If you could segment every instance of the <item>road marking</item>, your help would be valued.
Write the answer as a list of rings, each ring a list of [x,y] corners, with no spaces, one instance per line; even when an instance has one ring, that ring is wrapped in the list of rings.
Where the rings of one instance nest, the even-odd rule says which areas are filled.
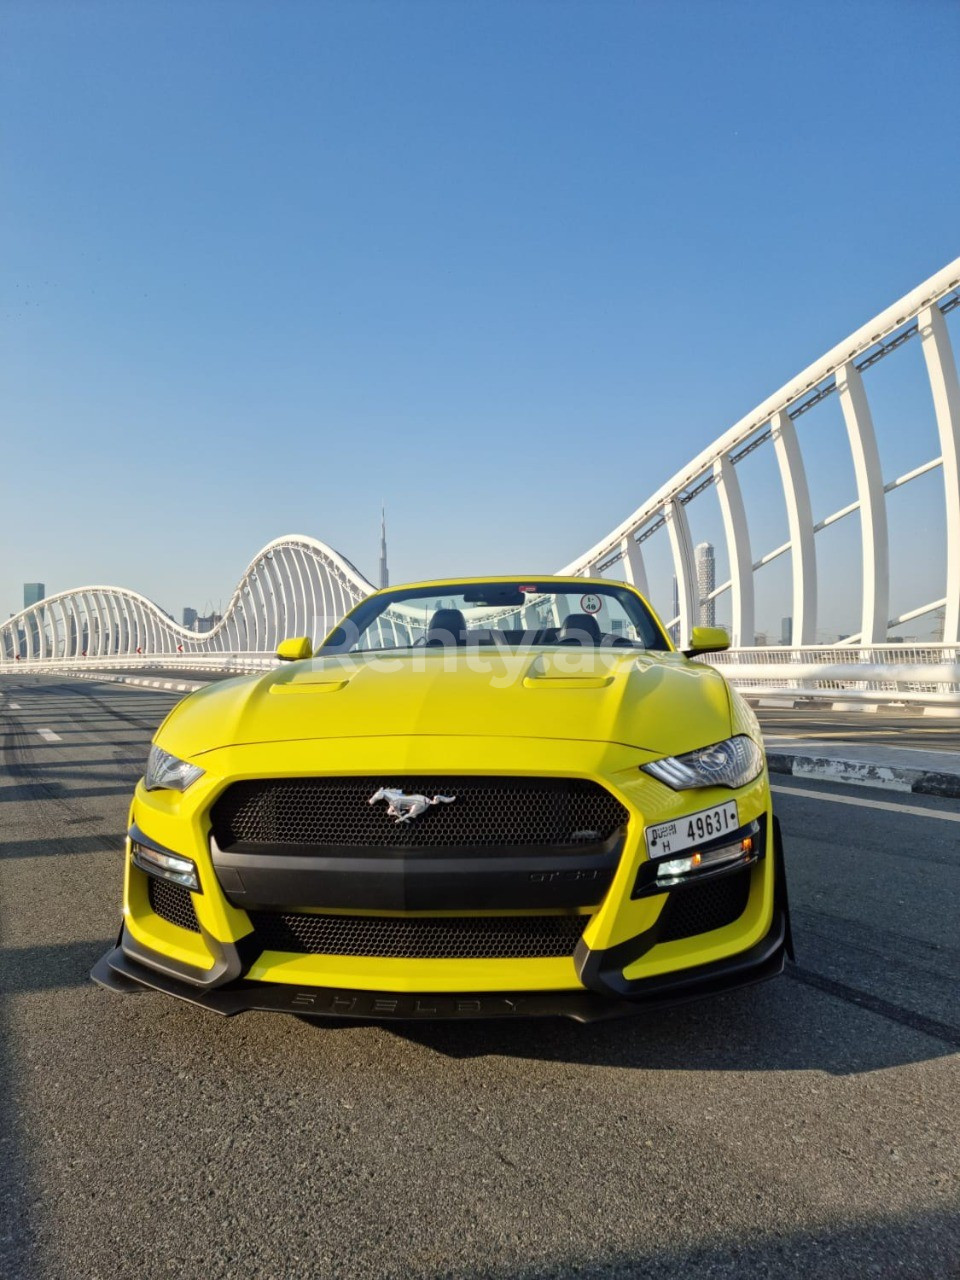
[[[960,814],[940,811],[909,805],[897,804],[869,799],[837,795],[800,788],[776,786],[772,786],[771,790],[776,793],[863,807],[887,810],[900,813],[949,821],[960,822]]]
[[[58,742],[62,741],[62,737],[58,734],[48,728],[40,728],[35,731],[46,741],[49,742]]]

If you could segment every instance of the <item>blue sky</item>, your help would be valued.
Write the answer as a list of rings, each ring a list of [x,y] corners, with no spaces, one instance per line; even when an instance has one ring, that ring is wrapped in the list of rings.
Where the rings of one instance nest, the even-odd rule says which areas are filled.
[[[631,3],[495,0],[75,2],[6,1],[0,59],[5,186],[0,223],[5,252],[0,610],[18,609],[23,580],[43,579],[50,591],[95,581],[137,587],[174,612],[228,598],[240,571],[264,542],[287,531],[314,534],[375,574],[380,501],[387,502],[393,577],[557,568],[596,540],[721,431],[822,352],[960,252],[957,230],[960,7],[954,3]],[[908,435],[894,414],[891,441]],[[768,625],[783,606],[773,590]]]

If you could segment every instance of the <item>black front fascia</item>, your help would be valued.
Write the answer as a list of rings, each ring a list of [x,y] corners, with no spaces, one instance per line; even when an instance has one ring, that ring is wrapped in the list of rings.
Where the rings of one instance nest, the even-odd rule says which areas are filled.
[[[620,857],[624,837],[619,832],[598,851],[589,853],[512,850],[508,856],[487,850],[453,855],[403,852],[375,857],[350,851],[331,855],[222,851],[212,842],[212,859],[221,888],[231,904],[247,911],[316,908],[386,911],[432,911],[542,909],[594,906],[600,902],[609,888]]]

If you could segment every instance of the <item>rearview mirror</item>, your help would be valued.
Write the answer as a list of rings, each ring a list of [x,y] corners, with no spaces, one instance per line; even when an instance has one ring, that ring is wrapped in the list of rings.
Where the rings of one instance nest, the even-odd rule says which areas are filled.
[[[690,645],[682,651],[688,656],[700,653],[719,652],[729,648],[730,642],[728,634],[723,627],[696,626],[692,628]]]
[[[484,584],[478,587],[470,588],[463,591],[463,599],[465,604],[476,604],[494,607],[519,607],[528,602],[526,596],[514,584]]]
[[[276,651],[276,656],[283,661],[297,661],[311,658],[313,654],[313,647],[309,638],[304,636],[285,640],[280,643]]]

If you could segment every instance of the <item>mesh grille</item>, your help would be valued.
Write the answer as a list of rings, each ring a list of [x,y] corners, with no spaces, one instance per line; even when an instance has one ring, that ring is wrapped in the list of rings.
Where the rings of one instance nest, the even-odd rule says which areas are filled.
[[[150,906],[154,913],[176,926],[196,932],[200,931],[191,894],[185,887],[150,876],[148,887],[148,898]]]
[[[425,958],[542,958],[571,956],[590,916],[390,918],[250,912],[259,944],[266,950],[290,951],[299,953],[416,959]]]
[[[391,779],[362,777],[259,780],[233,784],[215,804],[211,814],[214,838],[223,851],[239,845],[388,849],[542,846],[580,848],[607,840],[628,821],[628,813],[610,792],[588,780],[472,777],[411,777]],[[436,803],[410,823],[397,823],[387,812],[387,801],[368,802],[380,787],[395,788],[411,794],[455,796],[453,803]]]
[[[664,924],[658,935],[659,942],[682,939],[723,927],[738,919],[746,907],[750,889],[751,869],[746,869],[699,885],[692,885],[673,891],[667,904]]]

